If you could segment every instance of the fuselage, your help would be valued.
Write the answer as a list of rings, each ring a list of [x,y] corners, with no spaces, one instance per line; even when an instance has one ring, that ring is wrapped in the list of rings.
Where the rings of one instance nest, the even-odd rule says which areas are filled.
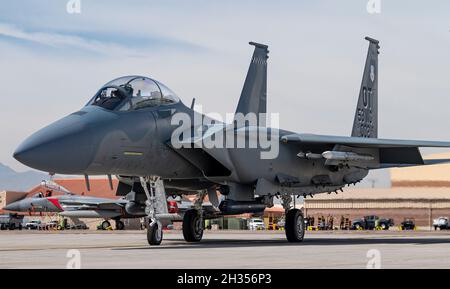
[[[307,187],[309,192],[313,186],[319,192],[361,180],[367,174],[367,170],[345,167],[330,169],[323,159],[313,159],[301,158],[297,156],[300,152],[321,153],[334,148],[321,145],[306,145],[276,142],[279,147],[276,157],[265,159],[260,154],[267,149],[259,147],[234,147],[190,148],[174,149],[170,140],[173,133],[179,127],[179,123],[172,123],[172,118],[178,114],[184,114],[193,119],[207,117],[187,107],[180,101],[163,103],[133,110],[121,109],[125,104],[113,104],[120,109],[111,109],[111,102],[109,106],[96,104],[94,100],[80,110],[61,119],[35,133],[21,144],[14,154],[15,158],[27,165],[36,169],[52,173],[67,174],[137,176],[158,176],[164,179],[167,186],[182,190],[196,190],[209,187],[215,184],[225,184],[230,182],[247,185],[254,185],[261,179],[296,188]],[[277,132],[277,138],[293,133],[285,130],[271,129]],[[235,131],[236,138],[243,137],[247,139],[252,137]],[[127,98],[121,98],[120,101],[127,102]],[[192,126],[190,132],[198,128]],[[104,86],[110,89],[117,86]],[[132,102],[135,96],[130,96]]]

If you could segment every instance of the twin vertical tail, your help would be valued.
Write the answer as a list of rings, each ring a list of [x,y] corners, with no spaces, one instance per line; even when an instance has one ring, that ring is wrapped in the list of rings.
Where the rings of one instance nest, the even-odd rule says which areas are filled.
[[[368,37],[364,38],[369,41],[369,47],[360,90],[351,137],[377,138],[378,134],[378,67],[379,41]],[[267,72],[268,46],[266,45],[250,42],[249,44],[255,46],[255,48],[236,111],[236,114],[240,113],[244,115],[251,113],[258,115],[267,112]]]
[[[266,45],[251,42],[248,44],[255,46],[254,52],[246,78],[241,94],[239,102],[236,110],[236,114],[241,113],[244,115],[251,113],[258,115],[267,111],[267,72],[268,46]]]
[[[369,41],[369,47],[362,81],[352,131],[351,137],[378,138],[378,67],[379,41],[368,37],[364,38]]]

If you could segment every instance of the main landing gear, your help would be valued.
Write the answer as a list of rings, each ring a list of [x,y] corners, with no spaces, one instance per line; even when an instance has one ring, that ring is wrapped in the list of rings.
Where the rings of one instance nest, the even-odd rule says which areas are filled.
[[[302,242],[304,238],[305,231],[305,227],[304,218],[302,212],[298,209],[290,209],[286,214],[285,227],[285,231],[287,240],[290,242]]]
[[[182,227],[184,240],[188,242],[200,242],[203,236],[204,226],[203,212],[202,207],[203,201],[208,191],[201,191],[197,196],[197,198],[194,204],[194,209],[191,209],[185,212],[183,219],[183,223]]]
[[[104,220],[101,224],[101,229],[104,230],[108,230],[111,226],[110,222],[106,220]]]
[[[197,242],[201,241],[203,234],[203,219],[198,210],[194,209],[189,209],[191,210],[186,211],[184,215],[182,228],[183,230],[183,236],[186,242]]]
[[[108,220],[104,220],[101,224],[100,227],[102,230],[111,230],[112,228],[111,224]],[[117,220],[115,220],[115,230],[124,230],[125,226],[123,222],[119,219]]]
[[[303,214],[300,210],[295,208],[291,208],[292,197],[289,195],[282,195],[282,204],[285,211],[285,232],[288,242],[302,242],[304,238],[305,230],[305,224]]]
[[[118,230],[124,230],[125,228],[125,224],[120,220],[115,220],[115,229]]]

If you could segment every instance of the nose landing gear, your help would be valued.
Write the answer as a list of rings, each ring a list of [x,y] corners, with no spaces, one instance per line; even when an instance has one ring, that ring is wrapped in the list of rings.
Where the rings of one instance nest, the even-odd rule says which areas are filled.
[[[148,218],[147,221],[147,239],[149,244],[152,245],[160,245],[163,239],[163,233],[161,223],[157,221],[152,223]]]
[[[165,208],[167,212],[167,206],[165,193],[163,185],[161,180],[157,177],[151,177],[145,178],[141,177],[140,179],[141,185],[145,193],[147,198],[145,211],[148,216],[147,219],[147,238],[149,245],[160,245],[162,241],[163,237],[162,225],[160,221],[156,218],[157,207],[166,206]],[[159,208],[162,212],[164,209]],[[158,202],[162,204],[158,206]],[[149,187],[146,185],[149,184]]]

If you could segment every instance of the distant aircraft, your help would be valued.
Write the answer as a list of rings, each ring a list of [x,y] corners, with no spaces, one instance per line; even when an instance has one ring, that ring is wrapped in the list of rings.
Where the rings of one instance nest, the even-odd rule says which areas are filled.
[[[119,219],[130,217],[135,218],[138,216],[130,216],[124,215],[124,208],[128,201],[121,199],[117,200],[74,195],[60,195],[49,197],[45,197],[41,194],[37,194],[32,197],[19,200],[8,205],[3,208],[5,210],[19,212],[49,212],[58,213],[60,216],[74,218],[101,218],[106,220],[102,222],[102,228],[105,229],[111,225],[108,220],[113,219],[116,223],[116,230],[124,230],[124,223]]]
[[[136,218],[140,218],[146,216],[143,208],[136,208],[136,205],[125,198],[115,199],[76,195],[65,188],[52,181],[43,181],[41,185],[48,190],[47,196],[40,192],[31,197],[18,200],[5,206],[3,209],[16,212],[35,212],[58,213],[61,217],[76,218],[99,218],[104,219],[101,225],[102,229],[106,229],[111,226],[110,220],[115,220],[115,230],[124,230],[125,226],[121,219]],[[183,213],[192,207],[192,202],[182,201],[169,201],[170,206],[167,213],[171,213],[173,217],[172,220],[181,220]],[[205,202],[203,208],[207,210],[212,210],[212,206]],[[62,195],[52,195],[55,191],[65,193]]]
[[[40,184],[49,192],[45,195],[41,192],[31,197],[18,200],[5,206],[4,210],[19,212],[48,212],[57,213],[61,216],[72,218],[100,218],[104,219],[102,226],[103,230],[111,226],[109,219],[115,220],[116,230],[124,230],[124,223],[119,219],[124,218],[133,218],[142,217],[145,215],[133,215],[126,212],[126,207],[129,202],[124,199],[114,199],[75,195],[68,190],[52,181],[44,181]],[[53,195],[54,191],[64,193],[61,195]]]
[[[300,134],[276,128],[267,128],[263,117],[255,124],[249,121],[252,116],[266,113],[268,46],[250,42],[255,48],[233,122],[227,124],[203,115],[184,105],[173,92],[160,82],[143,76],[129,76],[116,79],[103,86],[83,108],[37,132],[22,143],[13,154],[16,159],[26,165],[46,172],[66,174],[84,174],[89,188],[89,175],[117,175],[119,182],[116,195],[126,196],[147,214],[149,222],[147,233],[149,244],[158,245],[162,240],[162,223],[171,218],[171,214],[167,214],[166,194],[194,194],[198,197],[194,207],[186,212],[183,219],[183,234],[186,241],[195,242],[202,240],[205,219],[234,214],[262,212],[266,207],[272,207],[274,197],[280,197],[286,213],[285,229],[287,240],[291,242],[302,242],[305,232],[304,219],[301,211],[292,207],[292,197],[336,192],[347,185],[358,183],[373,169],[434,164],[446,162],[450,160],[423,160],[418,147],[450,147],[450,142],[378,139],[378,65],[379,41],[367,37],[369,45],[351,136],[339,136]],[[211,204],[219,208],[219,212],[209,213],[201,208],[205,195],[210,195]],[[219,139],[225,133],[233,141],[230,146],[209,146],[213,140]],[[179,121],[186,115],[195,123],[184,128]],[[264,146],[261,141],[265,137],[271,141],[269,147]],[[224,198],[220,203],[215,194],[218,190]],[[235,146],[235,141],[244,141],[245,147]],[[320,108],[314,107],[318,117],[322,117]],[[298,105],[306,104],[307,98],[298,101]],[[264,153],[278,151],[274,156],[268,156]],[[258,139],[256,147],[247,145]],[[195,119],[204,120],[197,125]],[[242,116],[250,116],[242,121]]]

